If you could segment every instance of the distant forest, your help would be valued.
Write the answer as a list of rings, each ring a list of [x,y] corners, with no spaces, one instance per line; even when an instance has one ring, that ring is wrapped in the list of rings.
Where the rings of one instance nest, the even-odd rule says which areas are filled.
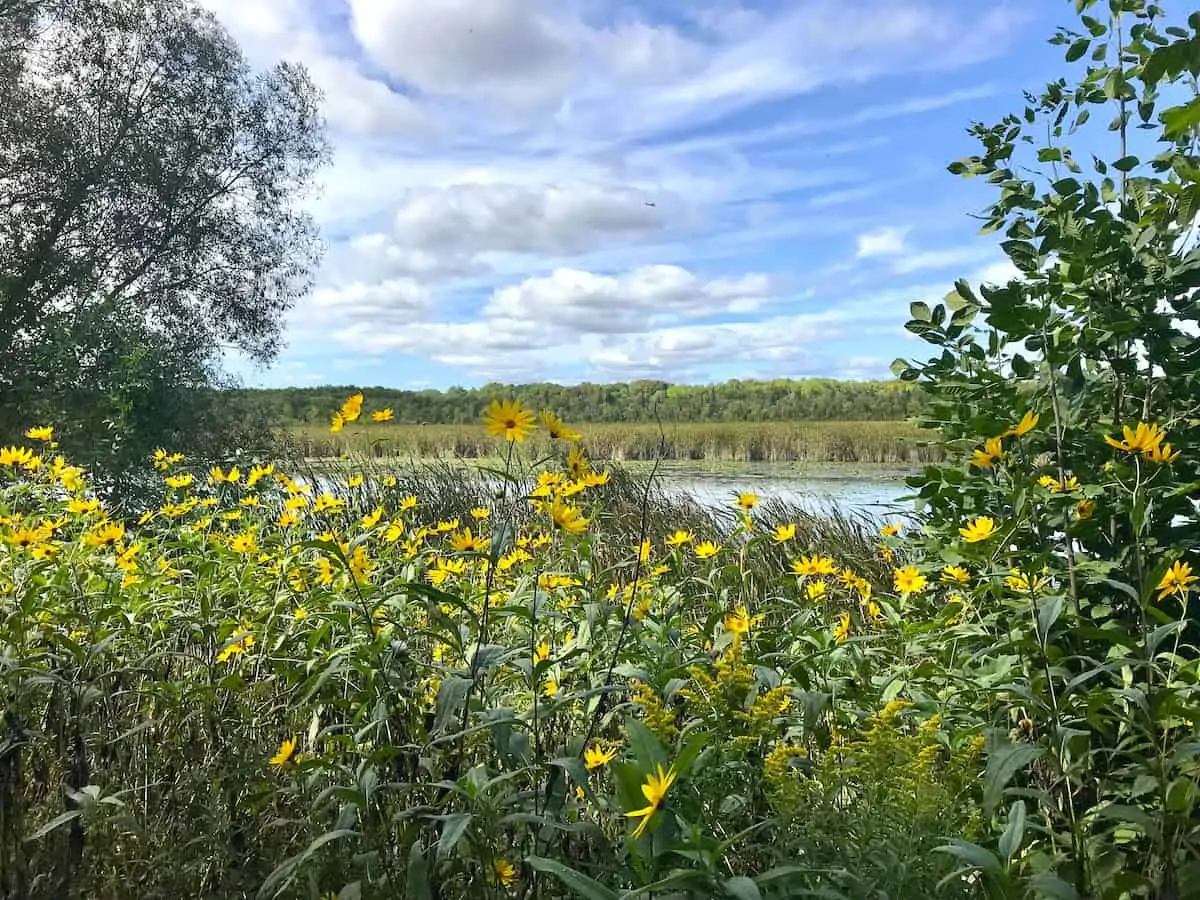
[[[550,409],[569,422],[617,423],[654,421],[656,415],[664,421],[683,422],[850,421],[896,421],[920,414],[924,397],[912,385],[898,381],[843,381],[828,379],[758,381],[735,380],[715,385],[673,385],[663,381],[642,380],[629,383],[561,385],[546,382],[522,385],[489,384],[479,388],[411,391],[375,387],[327,386],[311,388],[242,389],[238,398],[254,411],[281,425],[324,422],[352,392],[363,390],[369,411],[391,406],[397,423],[461,424],[477,421],[490,400],[512,396],[538,411]]]

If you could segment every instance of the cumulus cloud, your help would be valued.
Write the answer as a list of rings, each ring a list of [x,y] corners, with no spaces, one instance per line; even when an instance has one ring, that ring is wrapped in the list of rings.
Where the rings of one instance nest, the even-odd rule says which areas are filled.
[[[670,265],[644,266],[619,276],[606,276],[573,269],[559,269],[547,277],[531,278],[518,285],[498,291],[484,308],[484,315],[494,319],[525,320],[578,333],[609,334],[644,332],[672,321],[711,317],[719,314],[751,311],[772,294],[773,286],[767,275],[755,274],[735,279],[705,280],[684,268]]]
[[[997,85],[970,86],[956,76],[914,95],[898,75],[957,67],[994,55],[1020,22],[1018,6],[997,0],[977,5],[944,0],[807,0],[803,4],[708,0],[680,7],[605,0],[349,0],[202,0],[229,27],[258,66],[283,58],[303,62],[324,92],[335,144],[335,164],[324,173],[325,195],[305,202],[324,228],[329,249],[316,291],[292,316],[297,353],[397,353],[467,370],[473,377],[554,378],[564,372],[702,377],[715,366],[793,374],[874,372],[874,348],[854,344],[897,327],[916,288],[901,290],[893,316],[836,294],[984,258],[953,251],[912,252],[907,221],[921,225],[920,212],[887,206],[897,186],[942,168],[905,141],[905,164],[883,179],[869,157],[892,138],[879,125],[990,97]],[[870,83],[890,88],[831,117],[804,97]],[[837,142],[811,138],[843,130]]]
[[[394,236],[404,244],[422,249],[476,254],[490,252],[565,254],[580,252],[600,242],[634,238],[663,229],[666,210],[655,202],[656,194],[630,186],[579,182],[570,184],[527,185],[498,183],[471,183],[414,191],[403,199],[393,219]]]
[[[903,253],[905,249],[905,239],[909,231],[909,227],[884,227],[861,234],[857,237],[857,257],[861,259],[878,256],[893,256]]]

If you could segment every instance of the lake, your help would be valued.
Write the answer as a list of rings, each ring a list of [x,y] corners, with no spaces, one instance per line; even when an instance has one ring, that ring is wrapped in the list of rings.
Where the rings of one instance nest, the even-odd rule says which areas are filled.
[[[848,511],[864,512],[879,516],[904,511],[905,504],[899,504],[897,499],[910,492],[903,480],[910,471],[886,469],[871,470],[849,467],[829,467],[807,470],[783,464],[746,465],[715,468],[678,465],[664,466],[659,475],[663,488],[669,492],[687,493],[706,506],[728,508],[732,506],[738,493],[745,491],[755,492],[761,500],[776,499],[815,511],[835,506]]]

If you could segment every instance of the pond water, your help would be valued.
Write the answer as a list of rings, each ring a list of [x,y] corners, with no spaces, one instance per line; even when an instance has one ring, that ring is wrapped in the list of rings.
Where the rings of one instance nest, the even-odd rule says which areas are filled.
[[[878,516],[905,511],[907,504],[898,503],[898,498],[910,493],[903,481],[908,472],[889,470],[872,471],[828,469],[802,471],[783,465],[763,464],[716,470],[701,468],[673,467],[660,472],[661,483],[668,492],[687,493],[705,506],[730,508],[739,492],[748,491],[756,493],[761,501],[776,499],[814,511],[835,507],[848,511],[869,513]]]

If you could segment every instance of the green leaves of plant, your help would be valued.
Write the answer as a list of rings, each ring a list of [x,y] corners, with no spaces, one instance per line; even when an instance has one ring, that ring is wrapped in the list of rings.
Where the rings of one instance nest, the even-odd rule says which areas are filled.
[[[991,733],[987,754],[987,762],[984,778],[983,806],[986,814],[990,816],[999,803],[1008,784],[1017,773],[1025,769],[1031,762],[1042,757],[1046,750],[1042,747],[1029,744],[1012,742],[1005,731],[996,730]]]

